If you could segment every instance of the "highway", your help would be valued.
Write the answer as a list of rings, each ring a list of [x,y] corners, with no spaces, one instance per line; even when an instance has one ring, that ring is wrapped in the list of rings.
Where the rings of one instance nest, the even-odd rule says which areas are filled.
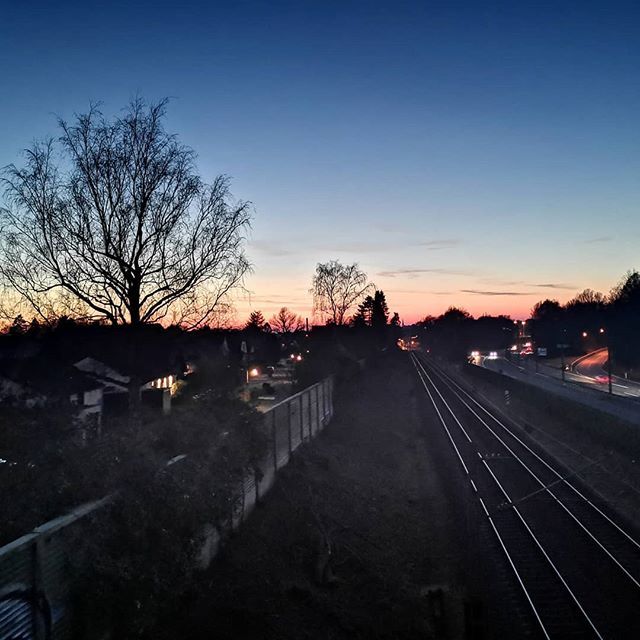
[[[640,543],[637,536],[612,510],[546,452],[524,436],[504,418],[497,417],[424,354],[411,353],[411,357],[419,383],[451,445],[451,459],[469,483],[471,500],[476,501],[490,525],[503,561],[510,569],[514,585],[526,603],[531,625],[529,637],[548,638],[640,638]]]
[[[538,387],[555,394],[605,412],[632,423],[640,425],[640,386],[636,383],[631,383],[625,380],[623,385],[615,378],[613,384],[613,397],[608,392],[608,384],[598,382],[592,377],[570,371],[565,371],[565,381],[562,380],[562,373],[558,368],[547,366],[540,362],[536,368],[535,361],[525,360],[521,362],[512,362],[504,358],[490,359],[482,357],[477,359],[478,365],[501,374]]]
[[[604,348],[589,353],[572,362],[571,369],[578,375],[607,389],[608,385],[598,381],[607,379],[608,373],[606,369],[606,365],[608,358],[608,350]],[[624,396],[640,398],[640,383],[617,376],[612,376],[612,383],[616,392]]]

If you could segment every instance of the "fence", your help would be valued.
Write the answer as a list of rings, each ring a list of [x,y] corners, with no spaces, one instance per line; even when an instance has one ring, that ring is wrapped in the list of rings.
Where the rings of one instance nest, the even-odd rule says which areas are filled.
[[[269,449],[254,471],[249,472],[242,481],[227,519],[208,527],[200,560],[200,567],[205,569],[217,553],[220,545],[225,537],[240,526],[252,511],[261,497],[265,495],[274,484],[277,471],[288,463],[293,452],[304,442],[308,441],[317,435],[331,419],[333,415],[333,378],[329,377],[273,406],[264,415],[264,427],[269,437]]]
[[[0,548],[0,640],[69,640],[73,635],[73,614],[69,600],[68,552],[74,528],[82,525],[82,517],[101,507],[109,498],[83,506],[66,515],[44,524],[28,534]],[[278,403],[264,414],[264,426],[270,436],[270,449],[254,470],[245,476],[238,489],[236,498],[225,521],[207,526],[199,566],[205,568],[215,556],[227,534],[236,529],[244,522],[259,500],[273,485],[278,470],[289,462],[291,455],[302,443],[316,436],[330,420],[333,414],[333,378],[328,378]]]

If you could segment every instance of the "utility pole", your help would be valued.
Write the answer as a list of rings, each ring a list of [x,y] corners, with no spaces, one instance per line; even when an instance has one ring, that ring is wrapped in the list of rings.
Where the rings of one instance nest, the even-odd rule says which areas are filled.
[[[612,386],[612,360],[611,339],[610,334],[609,327],[606,328],[607,342],[607,359],[608,381],[608,391],[610,395],[613,395]]]
[[[566,347],[566,333],[567,331],[566,328],[562,330],[562,339],[563,341],[560,346],[561,350],[561,362],[562,378],[563,384],[565,381],[565,359],[564,355],[565,355],[564,351]]]

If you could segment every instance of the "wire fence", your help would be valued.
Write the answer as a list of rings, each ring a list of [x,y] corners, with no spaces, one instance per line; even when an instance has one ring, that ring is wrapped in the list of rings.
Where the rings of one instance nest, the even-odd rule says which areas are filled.
[[[210,527],[206,533],[199,565],[204,569],[216,555],[225,537],[240,526],[252,511],[257,503],[273,486],[278,470],[288,463],[294,451],[302,444],[312,439],[326,426],[333,416],[333,396],[334,386],[333,377],[328,377],[275,405],[264,413],[264,427],[269,437],[269,449],[253,470],[246,474],[231,506],[228,518]]]
[[[44,524],[28,534],[0,548],[0,640],[70,640],[73,636],[73,613],[70,601],[69,553],[77,534],[76,527],[83,526],[82,518],[102,507],[110,498],[81,506],[70,513]],[[288,463],[294,451],[303,443],[313,438],[326,426],[333,416],[333,378],[329,377],[275,405],[264,414],[264,427],[269,435],[270,447],[258,465],[246,475],[238,487],[228,517],[222,521],[205,527],[203,545],[199,562],[200,568],[206,568],[218,552],[227,535],[243,523],[259,501],[274,484],[277,471]]]

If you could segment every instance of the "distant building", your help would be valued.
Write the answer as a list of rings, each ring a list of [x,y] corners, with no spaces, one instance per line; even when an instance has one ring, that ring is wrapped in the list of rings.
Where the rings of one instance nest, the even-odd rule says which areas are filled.
[[[73,367],[52,363],[41,357],[0,359],[0,403],[29,408],[40,407],[58,404],[67,404],[77,407],[76,418],[83,423],[92,423],[99,427],[102,419],[103,389],[101,384]]]

